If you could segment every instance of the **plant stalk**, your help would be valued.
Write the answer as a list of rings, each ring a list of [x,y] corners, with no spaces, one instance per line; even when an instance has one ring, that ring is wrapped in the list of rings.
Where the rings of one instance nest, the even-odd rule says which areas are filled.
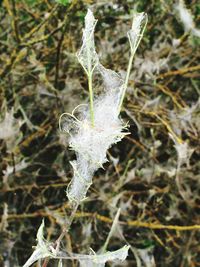
[[[90,115],[92,127],[94,127],[94,109],[93,96],[92,81],[92,75],[91,71],[88,75],[88,86],[89,90],[90,106]]]
[[[77,205],[74,205],[70,216],[67,224],[66,227],[64,227],[60,235],[55,242],[53,246],[56,250],[56,253],[58,253],[60,245],[61,242],[65,235],[70,229],[71,225],[73,221],[77,210],[79,205],[79,203],[75,204]],[[47,266],[49,262],[50,258],[46,258],[43,263],[42,267],[47,267]]]
[[[127,71],[125,80],[124,84],[122,88],[122,91],[119,105],[118,109],[118,113],[120,113],[123,103],[123,102],[125,95],[128,85],[128,83],[129,79],[132,66],[134,55],[136,53],[132,52],[129,60]]]

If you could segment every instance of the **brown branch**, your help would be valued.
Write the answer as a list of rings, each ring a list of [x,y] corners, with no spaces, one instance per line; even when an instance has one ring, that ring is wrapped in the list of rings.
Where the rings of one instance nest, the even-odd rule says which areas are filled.
[[[68,25],[68,21],[70,21],[70,19],[69,14],[66,14],[63,24],[64,26],[61,37],[60,38],[58,42],[56,56],[56,67],[55,74],[54,87],[57,88],[58,84],[59,74],[60,58],[62,47],[63,42],[65,34],[67,30]],[[69,12],[70,11],[75,7],[78,1],[76,0],[74,0],[70,6],[67,11]],[[74,10],[73,15],[75,11],[76,10]]]
[[[131,221],[122,221],[118,222],[122,225],[125,225],[137,228],[145,228],[155,230],[168,230],[185,231],[200,230],[200,225],[178,226],[180,225],[166,225],[154,223],[142,222],[138,220],[132,220],[134,221],[129,220]],[[74,214],[74,218],[85,218],[89,217],[100,221],[105,223],[112,224],[113,220],[110,218],[96,213],[84,212],[77,212]],[[32,218],[40,216],[43,217],[48,217],[52,215],[48,214],[44,211],[39,211],[41,212],[37,212],[29,214],[8,214],[7,219],[10,220],[19,220],[27,218]]]
[[[167,230],[185,231],[198,230],[200,230],[200,225],[181,226],[175,225],[166,225],[151,223],[147,223],[139,221],[135,220],[137,221],[129,221],[126,223],[130,226],[141,227],[152,229]]]
[[[196,65],[198,66],[195,66],[184,68],[177,70],[173,71],[169,71],[165,73],[160,74],[157,78],[164,78],[169,76],[182,75],[186,73],[195,71],[200,70],[200,65]]]
[[[184,104],[182,99],[179,100],[183,103],[180,104],[177,100],[177,99],[174,95],[169,89],[169,88],[165,86],[160,84],[156,84],[155,87],[160,90],[171,98],[173,102],[178,108],[183,109],[185,105],[185,102]]]
[[[61,37],[58,42],[56,56],[56,65],[55,76],[54,87],[57,88],[59,75],[59,70],[60,60],[60,56],[62,47],[63,39],[64,41],[64,36],[67,30],[68,22],[67,24],[68,20],[68,14],[67,14],[64,21],[64,25],[65,25],[63,29]]]

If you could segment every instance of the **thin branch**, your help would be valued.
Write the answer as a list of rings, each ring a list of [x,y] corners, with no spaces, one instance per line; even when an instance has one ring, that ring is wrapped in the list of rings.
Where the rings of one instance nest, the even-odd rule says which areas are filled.
[[[178,75],[182,75],[186,73],[200,70],[200,65],[196,65],[198,66],[195,66],[184,68],[177,70],[173,71],[169,71],[165,73],[160,74],[157,78],[164,78],[166,77]]]
[[[65,17],[65,18],[63,23],[64,27],[62,31],[62,34],[58,42],[57,48],[56,51],[56,67],[55,74],[54,87],[57,88],[59,76],[59,72],[60,60],[60,56],[62,48],[62,46],[65,34],[67,30],[68,24],[69,15],[67,14]]]
[[[17,43],[20,43],[20,38],[21,40],[20,36],[18,24],[18,18],[16,8],[15,0],[11,0],[12,6],[12,10],[13,26],[14,30]]]
[[[187,226],[171,225],[165,225],[161,224],[144,222],[137,220],[133,220],[128,221],[119,221],[119,224],[129,226],[136,228],[158,229],[159,230],[168,230],[185,231],[200,230],[200,225],[191,225]],[[113,220],[110,218],[96,213],[84,212],[77,212],[73,215],[75,219],[76,218],[93,218],[105,223],[112,224]],[[8,214],[7,219],[10,220],[19,220],[27,218],[32,218],[40,216],[43,217],[49,217],[50,215],[43,211],[39,212],[37,212],[29,214]]]

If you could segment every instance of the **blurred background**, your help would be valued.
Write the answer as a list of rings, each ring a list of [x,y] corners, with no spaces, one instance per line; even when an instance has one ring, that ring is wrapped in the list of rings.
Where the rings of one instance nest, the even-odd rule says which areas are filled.
[[[0,6],[0,171],[0,265],[5,267],[22,266],[31,254],[36,243],[36,234],[41,221],[45,218],[47,240],[54,241],[59,235],[65,219],[68,215],[69,206],[65,191],[73,174],[69,161],[75,158],[74,152],[67,149],[68,143],[67,135],[59,131],[58,122],[60,115],[64,112],[70,112],[79,104],[88,102],[87,78],[76,57],[76,52],[81,46],[85,15],[89,6],[98,20],[95,33],[95,44],[103,65],[125,76],[130,50],[126,33],[131,28],[133,11],[147,12],[149,20],[145,33],[135,57],[125,101],[121,116],[129,125],[129,134],[122,141],[111,148],[108,153],[109,162],[95,176],[87,198],[78,209],[70,231],[63,240],[61,249],[78,253],[90,253],[89,247],[97,252],[103,245],[110,230],[112,221],[119,207],[121,211],[118,227],[107,248],[112,251],[128,243],[131,247],[127,260],[119,264],[109,263],[105,266],[188,267],[200,267],[200,232],[193,227],[183,227],[200,224],[200,173],[200,137],[200,104],[199,100],[200,90],[200,19],[200,1],[196,0],[185,1],[159,0],[100,1],[62,0],[2,0]],[[101,89],[100,78],[95,77],[94,82],[97,94]],[[77,266],[77,262],[68,261],[62,266]],[[161,225],[173,225],[172,229],[162,228]],[[50,261],[49,266],[57,266],[57,261]]]

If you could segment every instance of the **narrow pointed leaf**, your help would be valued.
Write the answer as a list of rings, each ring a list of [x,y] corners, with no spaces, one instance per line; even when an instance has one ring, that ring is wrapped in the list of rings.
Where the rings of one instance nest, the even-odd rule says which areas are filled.
[[[77,57],[80,63],[88,75],[92,75],[91,74],[96,66],[98,65],[99,59],[97,54],[95,50],[94,37],[94,31],[97,21],[94,17],[92,12],[89,8],[86,16],[85,19],[85,27],[83,30],[83,36],[82,45],[80,50],[77,54]]]

